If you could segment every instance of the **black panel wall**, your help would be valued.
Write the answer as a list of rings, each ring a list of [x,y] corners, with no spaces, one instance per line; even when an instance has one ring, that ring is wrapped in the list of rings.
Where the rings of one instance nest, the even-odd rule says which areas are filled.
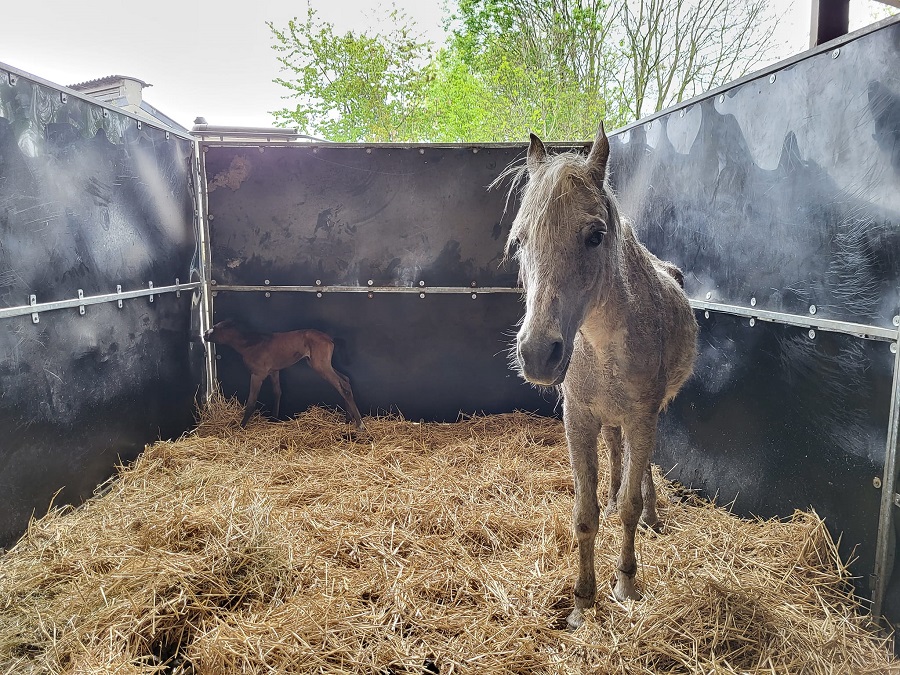
[[[199,281],[197,231],[192,184],[192,140],[84,99],[71,92],[0,64],[0,428],[4,429],[0,447],[0,546],[10,544],[23,530],[31,514],[43,514],[57,490],[56,503],[78,503],[112,472],[116,463],[134,458],[149,441],[180,434],[193,423],[194,401],[203,373],[203,348],[190,338],[197,333],[199,290],[139,297],[84,306],[40,311],[36,323],[30,313],[8,316],[34,299],[38,304],[88,297],[147,289]]]

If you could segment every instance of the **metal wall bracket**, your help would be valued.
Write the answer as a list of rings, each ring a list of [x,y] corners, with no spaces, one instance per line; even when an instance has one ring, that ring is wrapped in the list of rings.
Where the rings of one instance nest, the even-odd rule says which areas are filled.
[[[36,295],[33,294],[29,296],[29,302],[32,307],[37,305]],[[35,324],[39,323],[39,315],[36,311],[31,313],[33,323]]]
[[[176,297],[181,298],[180,282],[179,278],[175,278]]]
[[[116,293],[121,295],[122,291],[122,286],[117,284],[116,289]],[[117,300],[118,308],[123,308],[123,301],[121,298]]]
[[[154,302],[154,296],[155,295],[151,294],[149,296],[149,300],[151,303]],[[150,281],[148,283],[148,287],[149,289],[153,289],[153,283],[154,282]]]
[[[83,301],[84,295],[83,289],[78,289],[77,293],[78,299]],[[85,313],[85,306],[82,302],[79,306],[79,314],[83,316]]]

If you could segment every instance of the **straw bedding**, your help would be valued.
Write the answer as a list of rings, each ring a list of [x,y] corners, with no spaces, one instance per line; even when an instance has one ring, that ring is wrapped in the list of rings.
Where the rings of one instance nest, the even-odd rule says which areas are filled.
[[[219,400],[208,407],[196,431],[177,441],[156,443],[78,509],[58,509],[32,523],[19,543],[0,559],[0,673],[380,673],[880,673],[900,671],[889,642],[877,636],[853,599],[846,570],[822,521],[813,513],[795,513],[788,521],[744,521],[717,507],[686,496],[657,476],[663,533],[638,532],[640,602],[616,603],[609,585],[621,535],[617,516],[603,520],[597,542],[598,602],[578,632],[564,630],[577,564],[570,520],[573,492],[561,422],[520,414],[470,418],[454,424],[417,424],[394,418],[368,419],[369,441],[353,440],[336,414],[316,407],[288,423],[268,423],[255,417],[246,431],[239,428],[240,405]]]

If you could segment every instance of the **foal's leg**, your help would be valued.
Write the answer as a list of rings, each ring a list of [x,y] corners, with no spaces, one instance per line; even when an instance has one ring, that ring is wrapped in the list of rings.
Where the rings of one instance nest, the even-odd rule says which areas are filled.
[[[348,378],[334,369],[331,363],[334,346],[329,344],[327,349],[320,351],[311,351],[309,358],[309,366],[337,390],[344,400],[357,430],[364,431],[365,427],[355,402]]]
[[[263,381],[264,381],[265,377],[254,374],[251,374],[250,384],[250,388],[243,418],[241,422],[241,427],[246,427],[246,425],[253,413],[257,402],[257,398]]]
[[[610,477],[607,505],[605,511],[605,516],[610,516],[617,511],[617,497],[621,485],[622,467],[622,444],[621,427],[615,427],[604,425],[601,429],[602,438],[608,450]]]
[[[618,499],[618,511],[623,527],[624,536],[616,571],[615,597],[620,601],[640,598],[633,583],[637,572],[637,564],[634,550],[635,532],[643,507],[641,488],[655,442],[657,415],[649,415],[638,418],[635,424],[626,426],[625,431],[625,443],[624,482]]]
[[[656,507],[657,501],[657,497],[650,464],[648,463],[641,484],[641,490],[643,505],[641,519],[648,527],[660,532],[660,525]]]
[[[599,507],[597,499],[597,441],[600,430],[600,422],[587,407],[568,403],[568,399],[564,399],[564,422],[575,486],[575,500],[573,514],[573,522],[579,549],[579,572],[574,591],[575,606],[567,620],[568,625],[574,630],[584,622],[583,610],[594,605],[596,594],[596,583],[594,567],[594,547],[599,521]]]
[[[274,394],[274,398],[273,419],[278,419],[279,417],[281,393],[280,376],[280,370],[276,370],[269,373],[269,377],[271,381]]]

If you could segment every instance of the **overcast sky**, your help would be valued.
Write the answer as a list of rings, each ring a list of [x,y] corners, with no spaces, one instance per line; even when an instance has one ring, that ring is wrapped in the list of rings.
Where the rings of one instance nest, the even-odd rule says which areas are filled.
[[[239,3],[204,0],[154,0],[150,2],[123,2],[119,0],[21,0],[5,3],[0,16],[0,61],[64,86],[113,74],[129,75],[153,84],[144,93],[146,101],[190,129],[195,117],[203,115],[210,124],[272,126],[270,111],[285,106],[282,96],[285,90],[271,81],[280,74],[266,20],[283,27],[290,18],[305,15],[306,0],[251,0]],[[338,31],[366,29],[378,15],[377,8],[391,5],[373,0],[312,0],[311,4],[323,19],[333,22]],[[787,45],[786,56],[804,50],[808,44],[810,0],[773,0],[773,4],[787,13],[779,24],[777,40]],[[435,41],[440,41],[443,0],[395,0],[395,4],[416,20],[419,28]],[[867,24],[879,4],[869,0],[851,0],[851,30]]]

